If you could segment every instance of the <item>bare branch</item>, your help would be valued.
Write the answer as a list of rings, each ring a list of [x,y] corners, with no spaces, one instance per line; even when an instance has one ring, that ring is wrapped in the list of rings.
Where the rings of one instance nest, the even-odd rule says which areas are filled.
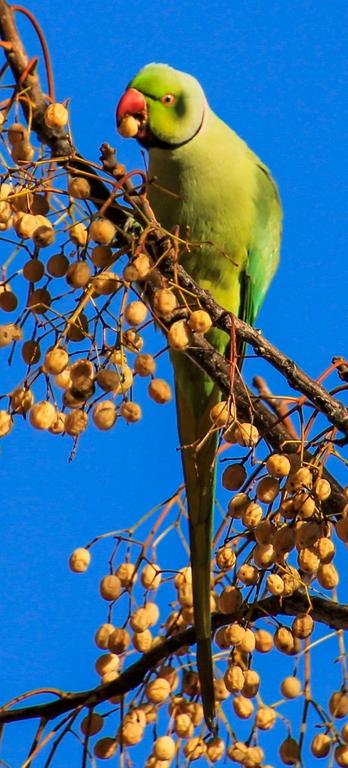
[[[142,684],[147,673],[152,670],[162,661],[182,647],[194,645],[196,641],[195,631],[192,626],[166,639],[150,651],[142,655],[140,659],[123,672],[116,680],[89,690],[75,693],[64,692],[58,700],[44,704],[25,707],[7,711],[6,709],[0,710],[0,724],[41,717],[48,721],[76,708],[85,706],[94,707],[112,697],[125,694]],[[290,597],[284,599],[272,596],[264,599],[254,604],[243,604],[242,608],[234,614],[225,614],[217,613],[212,616],[212,623],[213,631],[234,621],[241,621],[246,618],[253,621],[268,616],[277,616],[281,615],[294,616],[307,611],[309,607],[307,592],[298,590]],[[337,603],[331,600],[311,596],[311,614],[314,620],[335,629],[348,629],[348,605]]]

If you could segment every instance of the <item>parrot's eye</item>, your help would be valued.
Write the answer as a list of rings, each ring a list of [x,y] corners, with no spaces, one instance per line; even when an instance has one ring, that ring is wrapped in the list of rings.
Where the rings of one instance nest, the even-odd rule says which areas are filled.
[[[176,97],[172,94],[165,94],[161,99],[161,103],[167,106],[170,106],[174,104],[176,100]]]

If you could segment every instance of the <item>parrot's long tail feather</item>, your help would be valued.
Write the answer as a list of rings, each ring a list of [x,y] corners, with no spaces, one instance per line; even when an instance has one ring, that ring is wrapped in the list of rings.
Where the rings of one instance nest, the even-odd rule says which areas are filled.
[[[211,520],[206,517],[206,524],[190,524],[189,528],[190,534],[193,598],[194,618],[197,643],[197,663],[204,714],[205,720],[210,730],[214,731],[215,708],[213,675],[213,667],[211,641],[211,606],[210,602],[211,546],[211,541],[206,529],[211,530]]]
[[[196,397],[193,404],[189,389],[182,386],[183,366],[175,366],[176,376],[176,391],[179,433],[182,449],[182,459],[186,488],[188,509],[192,576],[194,622],[197,641],[197,662],[205,720],[210,730],[214,732],[215,708],[211,640],[211,549],[215,480],[215,459],[217,444],[217,432],[207,435],[211,426],[209,415],[212,406],[220,400],[220,393],[217,387],[210,384],[208,392],[201,372],[191,363],[191,382],[193,377]],[[187,362],[184,377],[187,381]]]

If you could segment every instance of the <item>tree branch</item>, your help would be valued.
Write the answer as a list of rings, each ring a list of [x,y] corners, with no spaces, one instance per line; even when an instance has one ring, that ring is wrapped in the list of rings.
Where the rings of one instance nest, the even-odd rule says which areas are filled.
[[[146,675],[165,659],[183,646],[196,644],[195,630],[192,626],[166,639],[149,652],[143,654],[141,658],[127,669],[115,680],[92,689],[75,693],[63,693],[60,699],[48,703],[9,710],[4,709],[0,710],[0,725],[2,724],[40,717],[48,721],[76,708],[85,706],[94,707],[112,697],[125,694],[142,684]],[[225,614],[217,613],[212,616],[212,623],[213,631],[234,621],[253,621],[270,616],[277,616],[281,615],[294,616],[308,611],[309,605],[308,594],[304,591],[298,590],[290,597],[283,599],[272,596],[253,604],[244,604],[240,610],[233,614]],[[348,630],[348,605],[340,604],[328,599],[316,597],[311,597],[310,602],[312,619],[337,630]]]
[[[232,328],[236,331],[238,338],[251,345],[256,354],[268,362],[283,375],[290,387],[302,393],[321,413],[325,414],[329,421],[348,438],[348,409],[339,400],[328,393],[326,389],[304,372],[292,359],[282,352],[264,337],[260,331],[218,305],[209,293],[197,285],[181,265],[175,265],[172,260],[168,260],[160,266],[162,273],[169,279],[174,280],[177,273],[180,286],[197,298],[210,316],[214,325],[231,334]]]

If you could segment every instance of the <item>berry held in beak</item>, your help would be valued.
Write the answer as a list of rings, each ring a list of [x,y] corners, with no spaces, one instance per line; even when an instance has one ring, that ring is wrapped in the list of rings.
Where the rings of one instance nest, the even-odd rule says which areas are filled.
[[[136,137],[141,138],[144,134],[146,130],[147,108],[145,98],[140,92],[133,88],[129,88],[121,98],[117,108],[116,116],[118,132],[124,137]]]

